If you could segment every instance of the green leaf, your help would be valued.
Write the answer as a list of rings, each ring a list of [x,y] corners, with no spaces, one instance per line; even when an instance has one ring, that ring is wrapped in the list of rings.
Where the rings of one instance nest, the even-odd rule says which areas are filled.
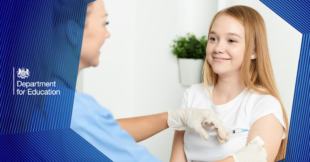
[[[176,36],[178,37],[174,40],[173,41],[173,45],[170,45],[171,49],[172,48],[171,52],[179,58],[188,58],[201,59],[205,59],[206,53],[207,52],[205,52],[208,41],[206,38],[206,36],[203,36],[198,40],[194,34],[187,33],[186,36],[182,37]]]

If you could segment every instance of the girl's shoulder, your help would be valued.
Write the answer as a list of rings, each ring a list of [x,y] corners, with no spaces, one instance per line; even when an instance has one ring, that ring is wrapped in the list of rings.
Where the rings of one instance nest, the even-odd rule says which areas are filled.
[[[267,105],[265,104],[272,105],[276,105],[277,107],[281,107],[281,105],[278,99],[272,95],[270,94],[265,90],[261,88],[260,90],[263,92],[259,92],[252,90],[250,90],[246,91],[248,98],[249,103],[253,104],[254,105]]]
[[[198,83],[200,84],[195,84],[190,86],[190,87],[186,89],[186,92],[189,94],[203,94],[208,93],[208,91],[206,87],[203,83]],[[211,92],[212,92],[213,86],[208,86],[208,87],[210,91]]]
[[[200,84],[194,84],[192,85],[188,88],[186,89],[199,90],[197,91],[202,90],[206,89],[205,85],[202,83],[198,83]],[[209,85],[209,87],[210,87],[210,86]]]

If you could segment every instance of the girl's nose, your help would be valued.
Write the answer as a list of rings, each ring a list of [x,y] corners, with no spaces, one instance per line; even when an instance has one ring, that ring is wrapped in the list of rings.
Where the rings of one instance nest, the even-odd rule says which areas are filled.
[[[218,41],[218,42],[215,47],[214,50],[214,52],[219,53],[223,53],[225,50],[225,45],[223,41]]]

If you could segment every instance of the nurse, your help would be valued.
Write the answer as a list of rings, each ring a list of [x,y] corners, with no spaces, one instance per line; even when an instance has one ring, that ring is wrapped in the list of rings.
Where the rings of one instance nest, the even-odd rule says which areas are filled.
[[[74,101],[71,124],[71,128],[114,162],[156,162],[160,160],[150,154],[146,148],[136,143],[152,136],[159,132],[168,128],[176,130],[193,130],[201,137],[207,140],[209,137],[206,131],[202,128],[202,124],[207,123],[214,125],[217,129],[217,133],[220,140],[224,141],[229,139],[226,129],[220,120],[212,111],[192,108],[190,109],[178,109],[159,114],[132,118],[115,120],[110,111],[100,106],[92,96],[78,92],[76,92]],[[106,22],[107,14],[102,0],[98,0],[88,4],[84,32],[80,59],[79,68],[79,72],[83,69],[91,66],[96,67],[99,63],[99,49],[110,35],[105,26],[109,24]],[[252,153],[264,158],[264,155],[261,155],[264,150],[259,148],[259,144],[255,143],[251,146],[255,149]]]

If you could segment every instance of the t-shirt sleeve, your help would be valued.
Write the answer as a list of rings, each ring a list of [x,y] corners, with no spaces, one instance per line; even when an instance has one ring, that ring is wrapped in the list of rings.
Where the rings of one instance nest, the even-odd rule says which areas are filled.
[[[254,107],[251,112],[250,117],[251,115],[250,122],[250,126],[251,126],[259,119],[270,114],[275,114],[273,115],[277,118],[284,128],[286,131],[285,123],[284,125],[283,113],[281,105],[279,101],[274,97],[270,95],[266,95],[268,96],[264,96],[264,98],[260,99],[254,106]],[[286,133],[284,130],[282,139],[284,139],[286,137]]]

